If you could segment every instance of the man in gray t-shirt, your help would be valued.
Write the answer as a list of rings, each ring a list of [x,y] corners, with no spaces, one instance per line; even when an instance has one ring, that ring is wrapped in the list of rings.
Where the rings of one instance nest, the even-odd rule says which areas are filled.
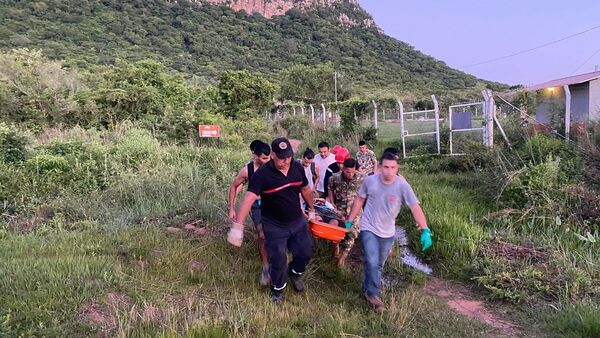
[[[409,184],[402,176],[398,176],[398,169],[397,156],[390,153],[384,153],[380,162],[380,173],[367,177],[355,198],[346,226],[348,228],[364,206],[364,210],[361,219],[361,226],[360,239],[363,247],[364,259],[364,275],[363,290],[366,299],[377,312],[382,312],[385,308],[380,296],[381,274],[390,249],[394,241],[395,229],[395,221],[403,204],[408,206],[421,232],[421,242],[423,251],[429,248],[432,244],[430,231],[427,225],[426,219],[418,200]]]
[[[371,231],[376,235],[383,238],[393,237],[395,234],[395,221],[403,204],[409,207],[419,205],[419,202],[408,182],[401,176],[397,176],[395,180],[390,183],[384,183],[381,174],[375,174],[366,178],[357,195],[367,201],[361,219],[361,231]]]

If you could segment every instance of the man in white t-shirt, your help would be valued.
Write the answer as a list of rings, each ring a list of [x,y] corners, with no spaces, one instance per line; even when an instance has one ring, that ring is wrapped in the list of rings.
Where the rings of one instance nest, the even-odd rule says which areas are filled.
[[[328,142],[320,142],[318,145],[319,155],[315,156],[314,162],[319,167],[318,175],[321,179],[317,183],[316,189],[319,197],[326,198],[325,193],[324,183],[322,178],[324,178],[327,169],[331,164],[335,162],[335,155],[330,152],[330,148]]]
[[[409,184],[403,177],[398,175],[398,169],[397,156],[390,153],[384,153],[380,162],[380,172],[367,177],[359,190],[352,207],[347,223],[346,228],[350,227],[364,205],[364,210],[360,220],[361,224],[360,239],[363,247],[364,259],[364,278],[363,289],[365,298],[377,312],[382,312],[385,308],[384,304],[380,297],[381,273],[394,241],[396,219],[403,205],[409,207],[417,225],[421,232],[420,239],[423,251],[427,250],[432,244],[431,233],[427,225],[426,219],[418,200]]]

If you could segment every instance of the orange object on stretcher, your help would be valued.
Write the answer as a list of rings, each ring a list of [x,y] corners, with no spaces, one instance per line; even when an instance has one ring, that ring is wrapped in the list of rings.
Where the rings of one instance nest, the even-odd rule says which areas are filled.
[[[308,222],[313,237],[326,239],[336,243],[340,242],[344,238],[346,234],[350,229],[348,229],[318,221],[311,219]]]

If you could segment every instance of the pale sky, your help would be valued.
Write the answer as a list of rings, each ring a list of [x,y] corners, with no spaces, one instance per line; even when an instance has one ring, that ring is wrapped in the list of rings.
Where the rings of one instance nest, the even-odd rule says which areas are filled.
[[[600,0],[502,0],[359,0],[360,5],[369,12],[385,33],[409,44],[422,52],[445,62],[450,66],[484,79],[510,84],[530,85],[562,77],[595,71],[594,65],[600,65],[600,27],[557,43],[520,55],[482,65],[470,67],[465,66],[516,53],[576,34],[600,25]]]

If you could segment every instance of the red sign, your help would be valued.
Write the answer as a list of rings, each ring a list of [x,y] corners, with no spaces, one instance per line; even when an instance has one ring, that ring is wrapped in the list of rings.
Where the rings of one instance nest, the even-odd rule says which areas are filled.
[[[216,125],[199,125],[199,135],[201,138],[214,137],[220,137],[220,126]]]

